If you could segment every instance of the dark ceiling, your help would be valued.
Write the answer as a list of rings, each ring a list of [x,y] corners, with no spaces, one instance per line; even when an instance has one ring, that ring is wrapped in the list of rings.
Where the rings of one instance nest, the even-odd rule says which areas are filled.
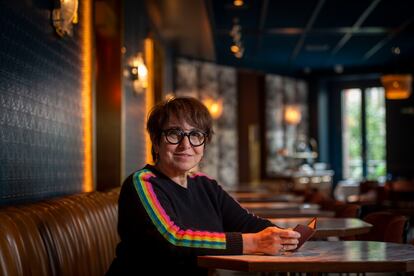
[[[215,48],[215,58],[217,63],[261,71],[294,75],[324,73],[336,74],[340,73],[385,72],[390,71],[413,70],[414,58],[414,1],[408,0],[316,0],[245,0],[243,6],[239,7],[234,6],[232,0],[208,0],[205,5],[210,22]],[[239,22],[241,29],[241,40],[245,50],[242,58],[237,58],[231,53],[230,48],[232,41],[230,34],[235,18]]]

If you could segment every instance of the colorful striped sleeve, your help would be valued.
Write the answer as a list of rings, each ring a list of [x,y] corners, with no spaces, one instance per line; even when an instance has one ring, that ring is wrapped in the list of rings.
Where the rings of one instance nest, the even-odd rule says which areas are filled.
[[[225,233],[204,231],[196,231],[188,229],[182,229],[172,221],[163,208],[158,200],[149,178],[156,177],[150,170],[144,169],[135,173],[133,177],[133,184],[146,211],[159,232],[172,244],[178,246],[192,247],[214,249],[226,249],[226,237]]]

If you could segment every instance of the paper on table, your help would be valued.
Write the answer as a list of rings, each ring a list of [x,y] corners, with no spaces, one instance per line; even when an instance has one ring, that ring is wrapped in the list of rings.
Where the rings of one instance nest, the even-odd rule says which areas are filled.
[[[315,216],[308,224],[308,228],[309,227],[312,229],[316,229],[316,225],[317,219]]]

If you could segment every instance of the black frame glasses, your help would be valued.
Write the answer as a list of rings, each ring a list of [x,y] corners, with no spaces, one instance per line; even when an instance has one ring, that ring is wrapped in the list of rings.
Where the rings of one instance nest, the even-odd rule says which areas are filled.
[[[170,144],[176,145],[181,143],[186,135],[188,139],[191,146],[196,147],[200,146],[204,144],[208,135],[208,134],[202,131],[198,130],[194,130],[187,132],[184,131],[180,129],[173,128],[171,129],[167,129],[162,131],[165,137],[167,142]]]

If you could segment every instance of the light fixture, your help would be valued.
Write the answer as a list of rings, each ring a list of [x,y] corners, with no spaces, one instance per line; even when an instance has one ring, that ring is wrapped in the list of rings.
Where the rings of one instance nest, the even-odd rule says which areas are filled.
[[[233,3],[234,6],[239,7],[243,6],[244,5],[244,1],[242,0],[234,0]]]
[[[406,99],[410,97],[412,88],[412,76],[409,74],[402,74],[398,75],[396,74],[392,74],[390,75],[385,75],[381,77],[381,81],[383,86],[384,86],[386,98],[390,100],[395,100]]]
[[[142,56],[142,53],[138,53],[132,57],[128,60],[128,68],[130,79],[132,80],[132,84],[133,88],[136,93],[140,93],[144,91],[148,86],[148,70],[144,63]]]
[[[65,36],[65,34],[72,36],[73,31],[72,24],[78,24],[78,7],[79,5],[78,0],[53,0],[53,9],[51,14],[52,22],[57,34],[61,37]]]
[[[231,52],[233,53],[236,58],[242,58],[244,53],[244,47],[242,41],[241,27],[238,22],[238,20],[236,17],[233,21],[233,26],[230,32],[230,36],[232,37],[232,43],[230,47]]]
[[[222,115],[223,109],[223,100],[221,99],[214,100],[213,98],[207,97],[202,101],[203,103],[208,109],[213,119],[217,119]]]
[[[240,51],[240,47],[238,45],[234,44],[232,46],[231,44],[230,50],[231,48],[231,52],[235,54],[236,53]]]
[[[284,109],[284,118],[286,123],[292,125],[296,125],[300,123],[301,119],[301,111],[300,106],[296,105],[286,105]]]

